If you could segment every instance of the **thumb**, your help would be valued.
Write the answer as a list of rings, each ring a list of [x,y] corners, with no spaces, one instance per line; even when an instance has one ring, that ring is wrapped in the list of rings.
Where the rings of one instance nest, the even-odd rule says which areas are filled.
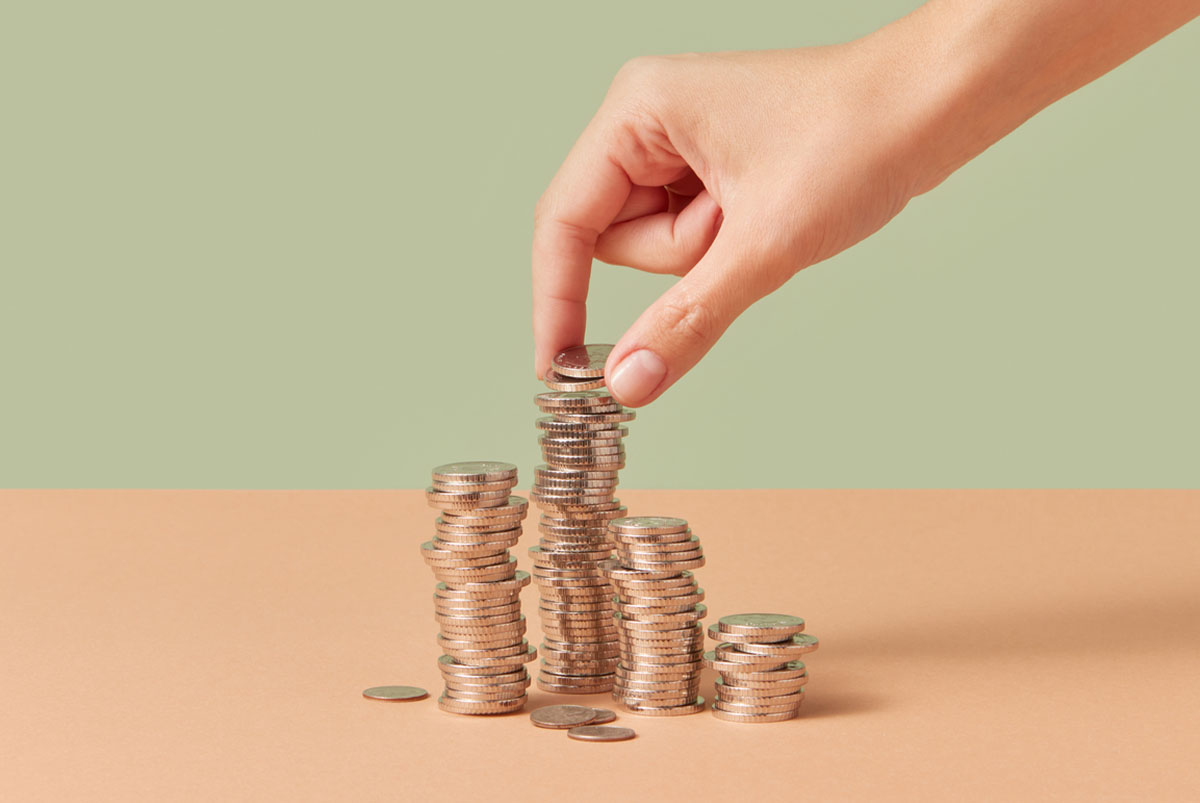
[[[777,272],[764,263],[752,233],[726,219],[710,249],[693,268],[642,314],[616,345],[607,362],[605,372],[609,392],[624,405],[637,407],[654,400],[692,368],[711,348],[734,320],[751,304],[780,285],[773,277]]]

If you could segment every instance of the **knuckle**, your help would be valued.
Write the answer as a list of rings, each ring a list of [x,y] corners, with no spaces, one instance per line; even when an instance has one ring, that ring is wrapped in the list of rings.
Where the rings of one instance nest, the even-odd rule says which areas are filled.
[[[717,319],[709,306],[698,299],[687,299],[665,303],[663,311],[663,324],[666,334],[683,341],[686,345],[693,346],[707,345],[718,335]]]

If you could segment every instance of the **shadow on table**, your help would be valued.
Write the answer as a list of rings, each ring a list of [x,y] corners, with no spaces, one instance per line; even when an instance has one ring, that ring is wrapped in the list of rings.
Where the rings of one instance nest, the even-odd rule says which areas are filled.
[[[1016,604],[997,610],[949,610],[935,620],[880,615],[880,621],[890,621],[890,626],[877,632],[844,634],[828,647],[841,658],[857,658],[869,655],[903,656],[908,655],[957,657],[972,660],[992,660],[1013,655],[1013,649],[1024,655],[1078,654],[1111,656],[1116,652],[1146,652],[1194,647],[1200,638],[1200,584],[1195,588],[1159,589],[1140,598],[1075,598],[1036,605],[1032,603]]]

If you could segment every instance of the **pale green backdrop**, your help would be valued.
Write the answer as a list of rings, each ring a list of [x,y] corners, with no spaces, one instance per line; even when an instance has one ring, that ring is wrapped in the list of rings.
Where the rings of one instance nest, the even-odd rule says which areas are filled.
[[[914,0],[588,3],[130,2],[6,2],[0,18],[0,486],[169,487],[418,487],[435,463],[478,456],[536,463],[528,266],[532,206],[622,62],[637,54],[826,44],[862,34],[915,7]],[[638,487],[935,486],[1200,486],[1200,250],[1200,24],[1193,24],[1027,124],[852,251],[805,272],[738,322],[699,368],[633,422],[625,484]],[[670,280],[597,265],[588,339],[612,342]]]

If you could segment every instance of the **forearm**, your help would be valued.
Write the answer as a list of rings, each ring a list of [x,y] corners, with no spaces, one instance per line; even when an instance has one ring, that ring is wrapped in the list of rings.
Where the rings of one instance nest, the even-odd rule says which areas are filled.
[[[898,72],[915,85],[907,94],[916,100],[913,109],[914,152],[921,153],[922,170],[915,180],[917,193],[926,191],[1043,108],[1107,72],[1200,14],[1200,0],[933,0],[910,15],[876,33],[873,46],[897,64]]]

